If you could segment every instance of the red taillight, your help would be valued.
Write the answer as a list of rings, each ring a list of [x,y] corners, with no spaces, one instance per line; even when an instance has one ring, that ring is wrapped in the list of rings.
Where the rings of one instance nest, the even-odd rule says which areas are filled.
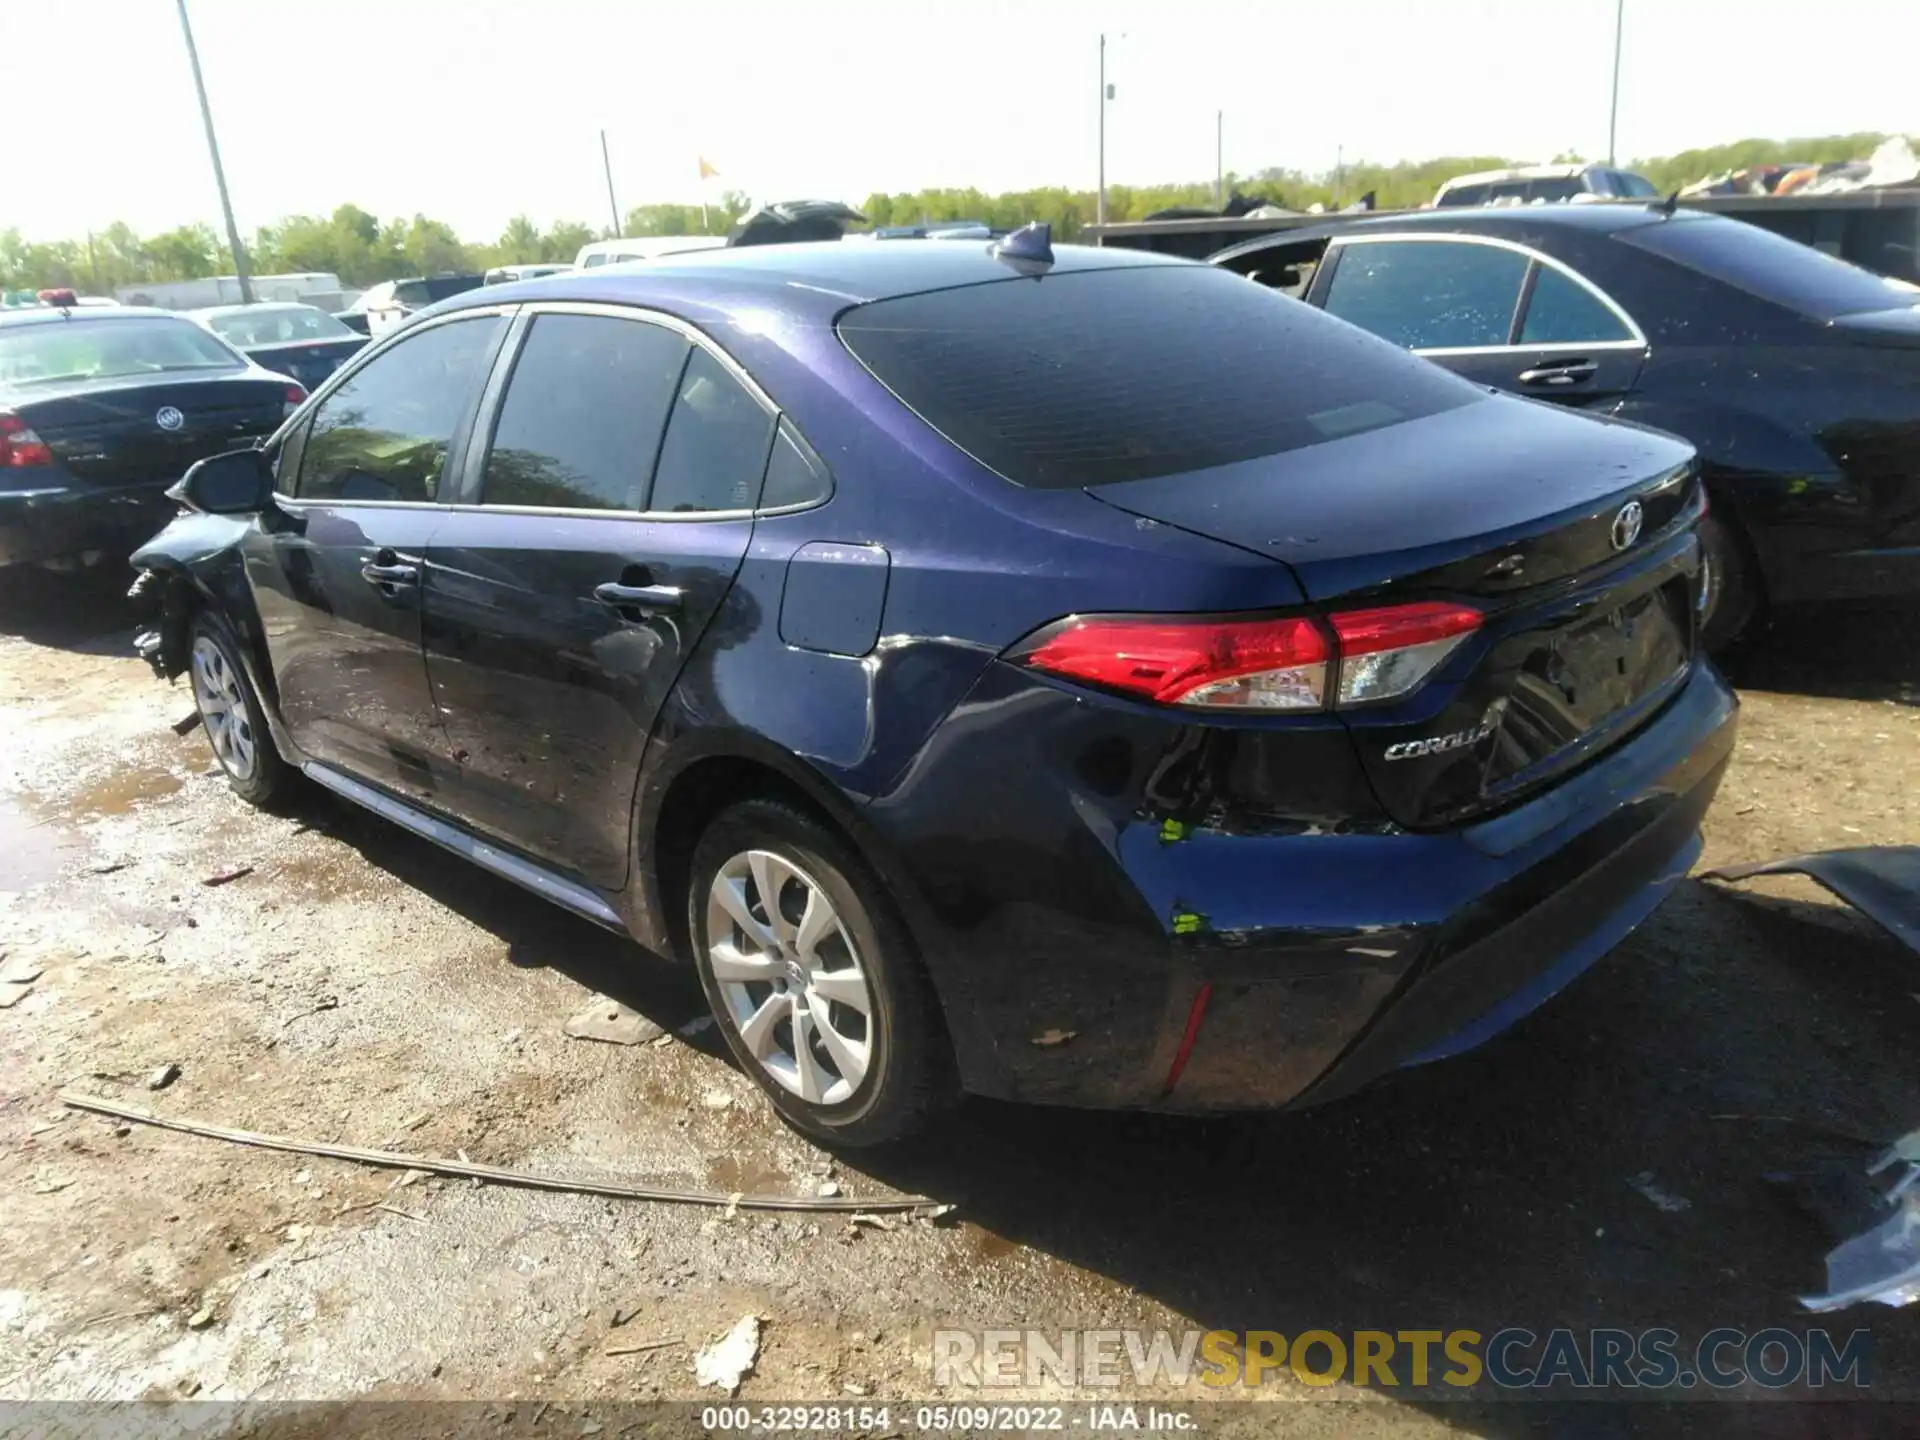
[[[1481,613],[1469,607],[1443,602],[1420,602],[1405,605],[1336,613],[1332,619],[1341,657],[1337,704],[1343,708],[1401,696],[1417,688],[1461,642],[1481,624]]]
[[[307,392],[301,385],[290,383],[284,389],[283,419],[290,418],[307,397]]]
[[[1340,612],[1330,617],[1331,638],[1320,621],[1306,616],[1208,620],[1130,616],[1074,618],[1047,628],[1014,651],[1013,659],[1032,668],[1161,703],[1193,708],[1296,712],[1351,707],[1399,697],[1417,688],[1483,621],[1480,611],[1446,602],[1419,602],[1406,605]]]
[[[1047,632],[1019,656],[1024,664],[1061,676],[1134,694],[1161,703],[1214,708],[1269,710],[1314,710],[1324,704],[1330,656],[1328,640],[1316,621],[1303,617],[1245,620],[1188,620],[1098,616],[1067,621]]]
[[[0,468],[9,468],[50,465],[54,462],[49,448],[31,428],[19,416],[0,411]]]

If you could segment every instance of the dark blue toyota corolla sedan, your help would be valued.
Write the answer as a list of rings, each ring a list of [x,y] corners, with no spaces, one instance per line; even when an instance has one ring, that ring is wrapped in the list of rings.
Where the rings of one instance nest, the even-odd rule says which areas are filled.
[[[1735,700],[1696,647],[1701,493],[1690,449],[1663,434],[1490,393],[1310,307],[1198,263],[1049,245],[1035,230],[1001,243],[820,244],[711,252],[471,292],[428,312],[347,363],[261,448],[203,463],[177,488],[185,513],[136,557],[158,618],[140,644],[164,675],[188,674],[213,748],[243,799],[273,802],[298,773],[584,916],[694,963],[733,1052],[796,1127],[850,1145],[900,1137],[960,1091],[1074,1105],[1209,1110],[1323,1100],[1395,1068],[1464,1050],[1529,1010],[1617,942],[1686,870],[1734,738]]]

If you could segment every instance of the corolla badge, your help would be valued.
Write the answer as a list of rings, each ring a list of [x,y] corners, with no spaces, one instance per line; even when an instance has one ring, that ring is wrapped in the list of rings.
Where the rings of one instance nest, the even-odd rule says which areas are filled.
[[[1498,729],[1504,717],[1508,703],[1505,698],[1499,698],[1490,703],[1479,724],[1464,730],[1391,745],[1384,752],[1384,760],[1395,761],[1434,755],[1471,747],[1492,736]]]
[[[1616,515],[1611,525],[1611,542],[1615,551],[1626,551],[1639,539],[1644,523],[1644,508],[1640,501],[1634,500],[1624,505]]]
[[[171,432],[178,432],[184,426],[184,416],[178,408],[169,405],[160,407],[155,414],[155,422],[161,429]]]

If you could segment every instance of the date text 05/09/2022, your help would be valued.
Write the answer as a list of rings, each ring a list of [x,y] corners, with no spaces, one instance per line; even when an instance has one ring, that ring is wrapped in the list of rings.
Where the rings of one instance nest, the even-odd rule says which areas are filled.
[[[927,1434],[949,1433],[1066,1431],[1177,1434],[1197,1428],[1190,1410],[1155,1405],[1098,1403],[1067,1406],[1050,1404],[1014,1405],[962,1404],[919,1405],[902,1411],[899,1428]],[[706,1407],[701,1413],[701,1427],[710,1433],[885,1432],[896,1425],[892,1406],[799,1405],[765,1406],[724,1405]]]

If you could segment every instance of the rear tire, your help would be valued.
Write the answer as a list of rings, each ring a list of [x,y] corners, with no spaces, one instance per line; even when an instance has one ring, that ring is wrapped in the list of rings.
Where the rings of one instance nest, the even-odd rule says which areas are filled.
[[[954,1095],[952,1055],[932,989],[896,909],[870,868],[842,838],[805,811],[772,799],[750,799],[731,805],[715,817],[693,851],[688,894],[688,929],[697,970],[717,1022],[737,1060],[793,1128],[824,1144],[859,1148],[899,1141],[923,1127]]]
[[[203,729],[233,792],[253,806],[265,808],[284,798],[297,774],[277,752],[259,699],[242,660],[240,644],[229,625],[213,611],[200,610],[189,626],[189,680]]]
[[[1702,645],[1709,653],[1718,654],[1730,648],[1752,622],[1759,607],[1760,594],[1747,548],[1741,538],[1711,513],[1701,519],[1699,530],[1703,551],[1703,564],[1708,568],[1707,597],[1701,620]]]

